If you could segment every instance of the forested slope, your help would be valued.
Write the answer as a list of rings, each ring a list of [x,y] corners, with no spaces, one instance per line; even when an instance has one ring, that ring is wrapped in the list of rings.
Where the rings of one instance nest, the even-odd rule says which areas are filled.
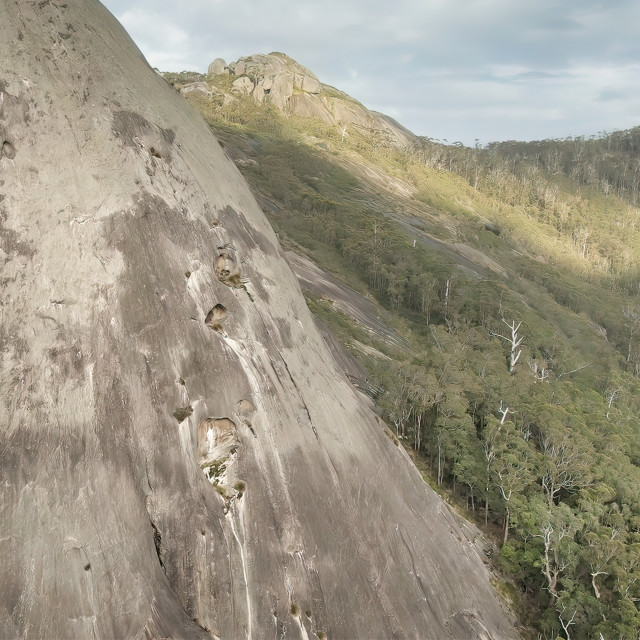
[[[282,115],[273,107],[233,93],[226,77],[207,78],[211,93],[187,92],[243,173],[284,244],[306,254],[358,290],[378,300],[383,317],[410,342],[409,349],[379,340],[321,298],[309,297],[309,305],[368,366],[372,396],[402,445],[416,452],[416,461],[435,485],[495,538],[497,550],[493,557],[506,578],[501,588],[513,601],[532,637],[636,638],[640,629],[640,244],[638,194],[640,154],[635,130],[590,139],[494,144],[474,149],[418,138],[411,147],[398,148],[379,131],[329,126],[317,120]],[[179,88],[186,77],[167,76]]]

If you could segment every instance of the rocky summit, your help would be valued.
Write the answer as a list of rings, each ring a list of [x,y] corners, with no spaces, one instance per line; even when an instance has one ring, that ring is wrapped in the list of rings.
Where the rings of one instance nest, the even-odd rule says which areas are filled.
[[[21,2],[0,0],[0,273],[2,288],[0,324],[0,637],[5,638],[442,638],[513,638],[517,635],[492,586],[471,534],[425,484],[401,447],[390,440],[363,398],[340,371],[316,327],[275,236],[241,176],[200,116],[147,63],[120,25],[96,0]],[[266,57],[251,91],[284,98],[291,85],[317,97],[318,81],[304,69],[285,82],[273,57]],[[257,68],[245,59],[234,66],[247,79]]]
[[[208,76],[214,82],[213,86],[203,82],[190,84],[182,90],[187,93],[196,90],[209,92],[214,88],[220,92],[220,83],[215,82],[216,76],[229,75],[233,81],[230,92],[224,92],[227,99],[233,99],[233,93],[251,95],[260,104],[271,103],[283,113],[310,118],[317,118],[330,125],[339,125],[343,127],[354,127],[361,131],[378,136],[397,147],[404,147],[416,139],[415,135],[388,116],[368,109],[347,94],[321,82],[313,72],[283,53],[276,52],[265,55],[259,54],[243,57],[227,65],[223,59],[217,58],[208,67]]]

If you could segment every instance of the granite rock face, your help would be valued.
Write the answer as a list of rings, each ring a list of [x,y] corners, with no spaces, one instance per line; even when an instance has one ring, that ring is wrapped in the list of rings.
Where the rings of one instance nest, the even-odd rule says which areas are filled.
[[[317,95],[321,90],[321,85],[317,77],[308,69],[282,53],[275,52],[267,55],[258,54],[239,59],[234,66],[234,74],[238,76],[247,76],[253,80],[258,94],[263,96],[269,94],[271,100],[284,106],[293,94],[294,89]]]
[[[95,0],[0,1],[0,400],[0,638],[315,638],[514,638],[516,633],[492,590],[487,570],[448,509],[422,481],[405,454],[385,434],[365,402],[339,370],[317,330],[275,236],[240,175],[199,116],[148,64],[115,19]]]

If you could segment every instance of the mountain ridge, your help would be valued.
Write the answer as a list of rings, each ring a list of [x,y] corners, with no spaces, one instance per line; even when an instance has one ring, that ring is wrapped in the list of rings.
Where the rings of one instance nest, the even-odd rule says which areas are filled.
[[[415,140],[416,136],[389,116],[370,110],[349,95],[329,85],[321,83],[314,73],[282,52],[273,52],[269,54],[256,54],[240,58],[227,64],[223,59],[218,58],[209,65],[208,78],[218,77],[218,83],[214,81],[208,85],[186,85],[183,90],[209,92],[213,86],[231,99],[234,92],[253,96],[257,103],[272,104],[282,112],[306,117],[317,118],[330,125],[341,125],[345,136],[349,126],[381,136],[386,141],[400,147],[409,145]],[[222,90],[220,81],[224,81],[223,76],[228,76],[233,85]]]

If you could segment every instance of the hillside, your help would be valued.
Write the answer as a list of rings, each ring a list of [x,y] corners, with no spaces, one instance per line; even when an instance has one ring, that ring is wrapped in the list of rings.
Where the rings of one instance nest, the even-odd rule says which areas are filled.
[[[640,241],[635,130],[595,139],[493,144],[475,150],[408,135],[403,142],[389,137],[374,113],[366,126],[297,111],[254,94],[265,76],[246,74],[236,66],[197,80],[174,74],[165,75],[203,115],[247,180],[284,246],[313,260],[318,267],[377,305],[379,320],[389,328],[391,339],[330,292],[302,281],[310,308],[368,369],[366,387],[386,421],[434,486],[487,531],[499,548],[493,559],[503,573],[502,591],[512,600],[531,636],[579,638],[636,638],[640,627],[640,383]]]
[[[464,525],[426,483],[342,370],[349,358],[337,361],[309,310],[280,243],[244,179],[201,117],[150,67],[125,31],[97,0],[20,2],[0,0],[0,471],[0,638],[84,639],[241,639],[334,640],[341,638],[517,638],[514,623],[495,590],[470,526]]]

